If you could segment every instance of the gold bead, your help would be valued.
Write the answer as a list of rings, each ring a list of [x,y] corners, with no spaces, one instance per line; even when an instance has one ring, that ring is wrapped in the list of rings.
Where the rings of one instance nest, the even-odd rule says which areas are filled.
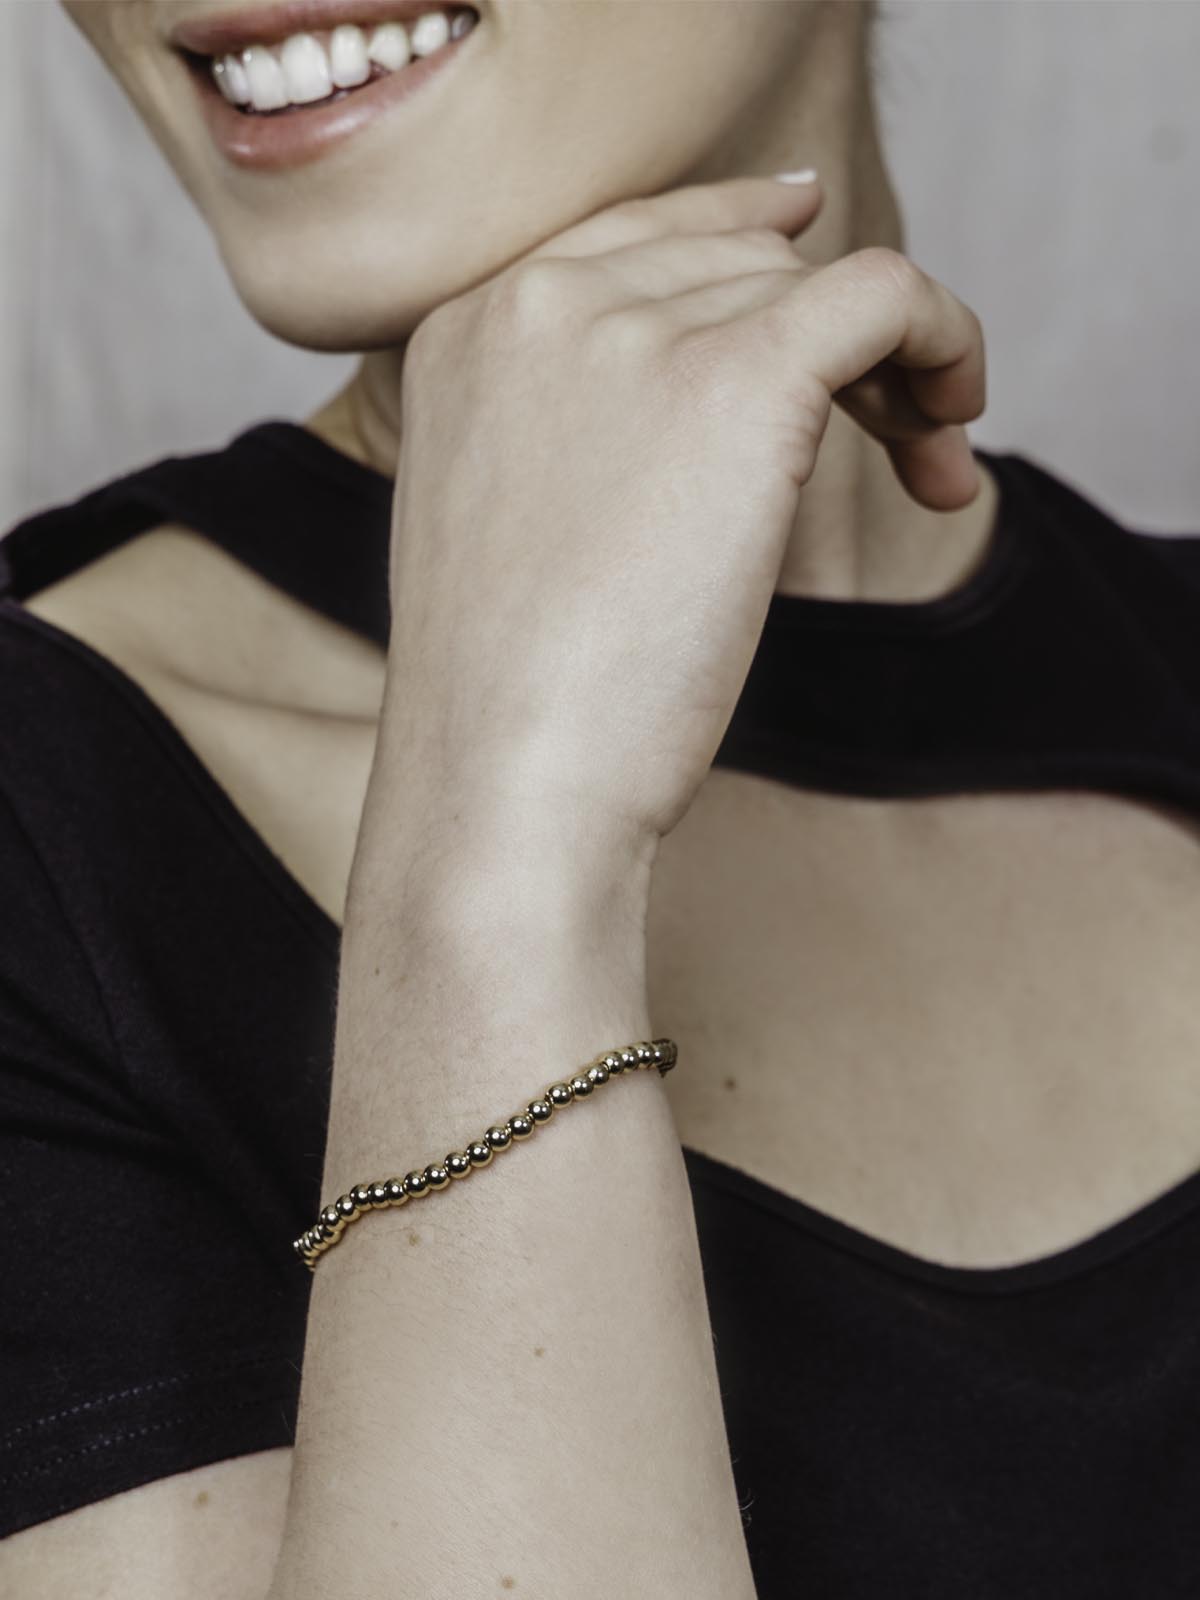
[[[551,1119],[555,1110],[589,1094],[612,1078],[630,1071],[653,1066],[662,1074],[674,1067],[679,1050],[674,1040],[665,1037],[639,1041],[601,1054],[568,1080],[557,1080],[504,1123],[493,1125],[463,1150],[451,1151],[443,1160],[400,1176],[358,1185],[321,1210],[315,1223],[292,1242],[293,1250],[312,1272],[319,1257],[338,1241],[348,1224],[369,1210],[404,1204],[410,1199],[447,1187],[453,1179],[468,1176],[475,1168],[490,1164],[496,1152],[508,1148],[513,1142],[529,1138],[539,1125]]]

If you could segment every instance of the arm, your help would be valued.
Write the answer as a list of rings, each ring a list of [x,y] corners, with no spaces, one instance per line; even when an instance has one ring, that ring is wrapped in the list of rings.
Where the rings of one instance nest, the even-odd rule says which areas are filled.
[[[649,1036],[643,932],[653,857],[702,784],[740,694],[834,395],[868,380],[851,402],[890,446],[897,471],[916,498],[943,508],[973,497],[980,481],[960,422],[982,410],[982,346],[974,314],[896,252],[870,248],[813,271],[786,240],[816,209],[787,186],[754,178],[688,187],[599,212],[424,319],[407,346],[390,577],[392,620],[385,701],[349,893],[323,1202],[355,1184],[440,1159],[603,1049]],[[316,1266],[292,1489],[271,1600],[330,1600],[343,1594],[491,1596],[507,1588],[543,1600],[751,1600],[754,1591],[729,1458],[686,1171],[657,1073],[638,1073],[611,1085],[459,1185],[362,1220]],[[875,369],[894,354],[899,365],[882,384]]]
[[[586,1600],[625,1595],[734,1600],[754,1595],[727,1447],[687,1177],[658,1072],[628,1073],[451,1188],[361,1219],[317,1263],[312,1291],[291,1496],[272,1600],[330,1600],[334,1595],[521,1594]],[[444,1156],[607,1047],[652,1036],[644,982],[644,917],[651,865],[647,849],[523,807],[436,806],[402,776],[383,735],[370,788],[348,902],[323,1198]]]

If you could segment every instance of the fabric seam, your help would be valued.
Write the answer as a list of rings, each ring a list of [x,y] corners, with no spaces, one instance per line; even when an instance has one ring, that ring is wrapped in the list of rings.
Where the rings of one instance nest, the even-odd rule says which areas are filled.
[[[46,884],[62,925],[70,941],[77,949],[89,978],[108,1036],[111,1062],[128,1093],[137,1099],[132,1075],[120,1045],[108,999],[85,940],[66,908],[58,884],[50,870],[36,839],[8,788],[0,780],[0,794],[29,850]]]
[[[100,1450],[108,1449],[200,1417],[225,1417],[273,1403],[278,1396],[256,1395],[216,1408],[209,1406],[200,1411],[190,1410],[135,1427],[122,1429],[95,1439],[75,1449],[43,1460],[34,1465],[0,1477],[0,1488],[30,1480]]]
[[[168,1376],[91,1397],[74,1405],[29,1419],[0,1434],[0,1448],[7,1448],[22,1436],[106,1404],[192,1381],[209,1379],[253,1367],[289,1359],[274,1351],[256,1355],[223,1360],[206,1366],[194,1366]]]

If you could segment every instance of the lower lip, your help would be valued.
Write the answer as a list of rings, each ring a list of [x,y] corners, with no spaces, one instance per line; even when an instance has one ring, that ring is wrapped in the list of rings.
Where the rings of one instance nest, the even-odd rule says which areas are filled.
[[[414,59],[404,67],[346,93],[344,97],[273,113],[243,113],[225,99],[212,78],[211,69],[189,67],[189,75],[196,84],[207,126],[219,150],[233,165],[261,170],[296,167],[322,156],[414,94],[456,59],[482,26],[479,21],[471,31],[427,56]]]

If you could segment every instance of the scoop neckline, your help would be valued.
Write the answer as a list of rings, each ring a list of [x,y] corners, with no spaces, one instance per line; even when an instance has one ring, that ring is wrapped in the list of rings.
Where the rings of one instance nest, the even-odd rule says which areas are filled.
[[[1190,1174],[1123,1217],[1074,1244],[1035,1259],[999,1267],[956,1266],[921,1257],[867,1233],[731,1165],[686,1145],[682,1147],[693,1176],[709,1185],[737,1192],[746,1202],[779,1215],[791,1225],[906,1278],[968,1293],[997,1294],[1052,1286],[1111,1261],[1189,1214],[1200,1199],[1200,1171]],[[0,593],[0,613],[74,655],[113,687],[195,792],[289,910],[332,956],[340,949],[343,927],[311,894],[251,822],[158,703],[137,680],[85,640],[28,610],[15,595]],[[1020,538],[1020,520],[1036,510],[1026,502],[1022,457],[971,447],[993,470],[1000,491],[990,540],[973,572],[951,590],[923,601],[864,601],[775,593],[772,598],[767,624],[791,622],[908,629],[961,625],[994,604],[1032,555],[1032,542]],[[346,454],[298,422],[271,417],[248,427],[227,443],[272,448],[378,509],[390,503],[393,480],[377,469]],[[153,467],[153,463],[106,487],[118,495]]]
[[[1016,456],[971,443],[972,454],[989,468],[996,482],[997,496],[989,534],[972,569],[949,588],[932,596],[910,600],[890,600],[855,597],[831,597],[774,590],[768,603],[765,626],[807,626],[931,632],[968,624],[1000,600],[1023,569],[1024,544],[1019,537],[1018,490],[1012,469]],[[392,495],[393,479],[374,466],[346,453],[301,422],[276,416],[253,425],[238,436],[240,440],[257,439],[300,459],[304,466],[333,478],[376,502]]]
[[[1014,503],[1021,497],[1009,465],[1017,459],[973,446],[995,472],[999,491],[992,536],[973,572],[953,589],[924,601],[841,600],[775,592],[769,601],[763,632],[805,624],[922,630],[964,625],[991,604],[1019,572],[1024,544],[1016,537]],[[11,614],[82,659],[110,683],[169,753],[194,790],[203,795],[224,826],[326,949],[340,945],[343,925],[323,907],[254,826],[155,699],[133,677],[88,642],[27,610],[17,596],[4,592],[0,601]],[[378,511],[390,505],[394,480],[378,469],[341,450],[303,424],[287,418],[269,417],[249,425],[227,440],[220,453],[265,447],[289,458],[301,468],[331,480]],[[149,473],[187,462],[196,452],[159,458],[102,486],[97,492],[102,502],[125,495],[139,504],[137,486]],[[0,541],[0,567],[5,557]]]
[[[1112,1264],[1195,1214],[1200,1205],[1200,1168],[1187,1173],[1129,1211],[1070,1244],[1009,1264],[986,1266],[943,1263],[891,1243],[774,1186],[736,1166],[685,1144],[684,1157],[691,1179],[732,1194],[748,1204],[779,1217],[790,1226],[902,1278],[969,1295],[997,1296],[1051,1289]]]

